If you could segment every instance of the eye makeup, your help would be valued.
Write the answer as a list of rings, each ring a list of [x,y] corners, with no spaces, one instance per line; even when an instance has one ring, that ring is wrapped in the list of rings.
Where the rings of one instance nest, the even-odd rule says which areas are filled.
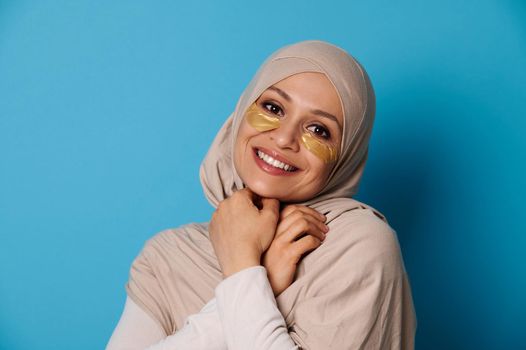
[[[336,161],[338,156],[336,147],[320,140],[308,132],[304,132],[301,137],[301,141],[306,148],[308,150],[316,156],[326,163],[330,163]],[[247,121],[252,127],[261,132],[263,132],[279,128],[280,124],[280,120],[279,118],[266,113],[254,103],[246,111],[245,117]]]

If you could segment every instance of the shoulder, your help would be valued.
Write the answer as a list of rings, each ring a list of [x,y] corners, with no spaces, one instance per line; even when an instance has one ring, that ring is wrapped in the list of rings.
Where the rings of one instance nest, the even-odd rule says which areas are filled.
[[[377,210],[367,205],[362,205],[351,210],[345,211],[333,219],[329,225],[330,230],[326,240],[339,251],[340,257],[349,267],[360,268],[366,273],[373,271],[380,271],[387,276],[400,276],[404,271],[402,256],[396,232],[389,224],[386,218]]]
[[[206,248],[209,243],[207,228],[208,223],[189,223],[176,228],[169,228],[158,232],[146,240],[141,250],[135,259],[134,263],[153,264],[158,266],[167,265],[174,259],[181,256],[180,252],[194,249],[197,247]]]
[[[174,228],[168,228],[158,232],[146,240],[144,244],[143,250],[163,249],[167,249],[172,246],[176,246],[187,240],[194,240],[207,239],[207,229],[208,223],[190,223]]]

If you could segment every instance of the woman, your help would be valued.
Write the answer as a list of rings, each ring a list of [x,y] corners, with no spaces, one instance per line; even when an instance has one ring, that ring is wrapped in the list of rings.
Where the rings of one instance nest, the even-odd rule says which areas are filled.
[[[210,223],[192,224],[162,232],[150,239],[133,263],[127,288],[128,296],[123,314],[107,349],[299,349],[413,349],[416,321],[410,288],[395,232],[389,226],[384,216],[373,208],[351,198],[356,192],[366,162],[375,109],[374,93],[367,74],[360,64],[340,48],[322,41],[305,41],[279,49],[265,61],[241,96],[234,111],[218,133],[201,167],[200,176],[206,196],[216,209]]]

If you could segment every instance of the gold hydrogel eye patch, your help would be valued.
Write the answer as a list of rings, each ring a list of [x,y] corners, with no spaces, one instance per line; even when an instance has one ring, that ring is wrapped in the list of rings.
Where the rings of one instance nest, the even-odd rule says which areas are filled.
[[[304,133],[301,138],[304,145],[307,149],[326,163],[330,163],[337,160],[337,151],[335,147],[327,144],[319,140],[314,136],[308,133]]]
[[[280,126],[280,122],[279,118],[271,116],[265,113],[254,103],[247,109],[246,116],[247,122],[258,131],[263,132],[274,129],[278,128]]]
[[[263,132],[279,128],[280,124],[280,118],[272,116],[266,113],[254,103],[247,109],[245,116],[250,125],[260,132]],[[308,150],[326,163],[330,163],[337,160],[337,150],[335,147],[321,141],[314,136],[307,132],[304,132],[301,137],[301,141]]]

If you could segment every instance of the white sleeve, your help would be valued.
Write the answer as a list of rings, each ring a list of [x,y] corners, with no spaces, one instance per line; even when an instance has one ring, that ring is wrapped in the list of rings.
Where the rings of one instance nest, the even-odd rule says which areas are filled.
[[[160,326],[144,311],[129,298],[127,298],[123,314],[105,350],[177,350],[181,349],[190,350],[225,350],[227,349],[217,311],[216,299],[214,298],[204,306],[199,313],[191,315],[186,318],[184,326],[174,334],[166,337]]]
[[[218,310],[223,329],[224,336],[229,350],[244,350],[248,349],[259,350],[265,349],[280,350],[295,350],[300,349],[294,342],[288,333],[285,321],[277,306],[271,286],[268,280],[265,266],[254,266],[240,271],[223,280],[215,289]]]
[[[160,327],[153,319],[128,297],[127,297],[122,315],[106,347],[106,350],[122,350],[143,349],[165,337],[164,333]]]

